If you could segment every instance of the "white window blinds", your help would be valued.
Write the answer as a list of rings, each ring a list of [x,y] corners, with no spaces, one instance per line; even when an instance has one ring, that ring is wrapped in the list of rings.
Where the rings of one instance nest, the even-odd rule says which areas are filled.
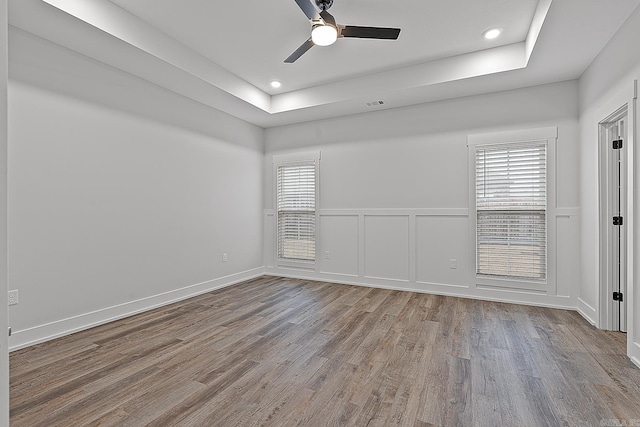
[[[476,230],[477,252],[477,273],[483,275],[540,280],[546,280],[546,256],[547,252],[546,213],[547,202],[546,197],[547,178],[546,163],[546,141],[538,142],[506,144],[487,146],[476,146],[476,202],[477,224]]]
[[[277,187],[278,257],[284,259],[315,261],[316,197],[316,166],[314,161],[293,164],[281,165],[277,167]]]

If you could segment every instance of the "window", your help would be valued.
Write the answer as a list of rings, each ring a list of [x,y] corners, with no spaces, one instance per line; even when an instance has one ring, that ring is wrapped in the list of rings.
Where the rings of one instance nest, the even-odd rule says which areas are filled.
[[[278,258],[283,259],[303,261],[315,261],[316,246],[315,242],[316,228],[316,162],[312,161],[278,165],[276,170],[277,180],[277,244]]]
[[[476,254],[476,273],[480,275],[545,281],[547,273],[547,141],[475,146]]]

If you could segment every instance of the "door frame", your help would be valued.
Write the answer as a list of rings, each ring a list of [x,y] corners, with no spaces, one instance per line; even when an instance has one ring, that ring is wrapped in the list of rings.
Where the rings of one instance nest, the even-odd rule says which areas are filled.
[[[637,99],[637,80],[632,80],[623,86],[619,92],[613,96],[598,109],[595,117],[598,121],[594,130],[598,136],[598,155],[599,179],[601,176],[600,145],[600,124],[626,105],[628,113],[627,139],[626,168],[627,172],[626,183],[626,199],[627,207],[625,215],[625,223],[627,240],[625,245],[627,260],[626,273],[627,293],[624,297],[627,301],[627,355],[634,363],[640,367],[640,308],[640,292],[637,292],[635,280],[636,273],[635,268],[636,263],[635,247],[637,240],[635,232],[636,201],[634,195],[636,177],[640,178],[636,173],[634,165],[640,164],[635,158],[640,152],[635,149],[636,127],[638,118]],[[602,279],[603,263],[600,255],[597,275],[599,286],[598,292],[597,317],[599,328],[606,329],[608,312],[602,312],[603,305],[606,309],[607,304],[603,304],[610,296]],[[603,246],[608,243],[602,239],[602,221],[610,219],[601,217],[600,204],[598,210],[599,215],[598,232],[599,241],[598,246],[601,255],[603,252]],[[599,180],[597,192],[600,198],[601,189]]]
[[[627,194],[626,189],[628,182],[628,137],[629,107],[627,103],[598,122],[599,165],[599,210],[600,232],[600,327],[607,330],[626,331],[626,311],[624,307],[627,303],[626,297],[621,304],[614,301],[612,295],[614,291],[619,290],[626,296],[627,270],[627,241],[628,205],[626,199]],[[623,146],[619,152],[612,149],[612,141],[620,136],[618,128],[619,122],[624,120],[626,134],[622,134]],[[623,226],[612,226],[612,217],[620,212],[624,219]],[[613,176],[619,173],[620,198],[616,201],[616,196],[618,180]],[[616,129],[616,135],[611,135],[612,129]],[[619,155],[620,162],[617,161]]]

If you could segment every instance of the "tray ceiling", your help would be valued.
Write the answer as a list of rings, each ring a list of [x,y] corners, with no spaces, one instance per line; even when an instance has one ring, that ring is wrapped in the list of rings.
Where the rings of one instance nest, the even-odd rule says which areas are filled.
[[[8,21],[14,26],[209,106],[264,127],[268,127],[490,92],[578,78],[639,4],[640,0],[482,0],[431,1],[417,0],[336,0],[330,11],[340,24],[400,27],[402,31],[397,41],[344,39],[329,47],[315,47],[294,64],[286,64],[282,61],[309,36],[309,22],[293,0],[227,2],[194,0],[10,0]],[[489,42],[482,37],[483,31],[495,27],[503,28],[503,35]],[[273,79],[282,82],[282,88],[273,89],[269,84]],[[385,103],[366,106],[379,99]]]

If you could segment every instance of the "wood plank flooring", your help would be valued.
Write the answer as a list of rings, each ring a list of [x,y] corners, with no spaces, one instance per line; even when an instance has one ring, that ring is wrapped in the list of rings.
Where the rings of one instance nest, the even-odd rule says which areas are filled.
[[[640,425],[640,371],[625,357],[625,334],[600,331],[590,326],[576,312],[281,278],[264,277],[12,353],[11,358],[11,426],[24,426],[473,426],[527,426]]]

